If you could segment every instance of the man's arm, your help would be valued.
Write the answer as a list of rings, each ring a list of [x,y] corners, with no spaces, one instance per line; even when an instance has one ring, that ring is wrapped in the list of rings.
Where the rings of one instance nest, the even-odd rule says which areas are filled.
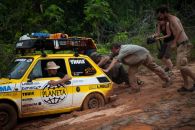
[[[151,36],[154,37],[154,38],[160,36],[160,26],[161,25],[157,24],[157,28],[156,32]]]
[[[175,34],[174,32],[174,39],[172,44],[172,48],[176,47],[177,42],[183,30],[181,24],[179,24],[179,20],[178,22],[176,18],[173,18],[171,21],[171,29],[174,30]]]
[[[108,67],[107,69],[103,69],[103,71],[107,73],[108,72],[111,70],[118,61],[118,59],[114,58],[111,63]]]
[[[156,40],[163,39],[167,38],[167,37],[171,36],[171,33],[169,21],[167,24],[166,22],[166,35],[165,35],[161,37],[156,38]]]
[[[109,61],[110,57],[108,56],[102,56],[100,62],[99,61],[98,66],[100,66],[100,67],[105,64],[105,63]]]
[[[68,81],[72,79],[71,77],[66,74],[63,78],[57,81],[52,80],[48,82],[50,83],[49,84],[53,85],[62,84],[63,84]]]

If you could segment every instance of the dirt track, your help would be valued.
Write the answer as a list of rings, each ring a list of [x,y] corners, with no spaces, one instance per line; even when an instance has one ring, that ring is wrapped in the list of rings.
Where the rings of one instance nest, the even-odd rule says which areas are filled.
[[[178,70],[174,70],[175,75],[173,80],[173,84],[168,88],[162,88],[162,82],[157,76],[150,72],[139,74],[139,76],[145,83],[142,88],[141,92],[133,94],[129,94],[129,88],[123,86],[115,85],[114,90],[118,96],[117,100],[108,104],[104,107],[97,110],[78,111],[67,114],[62,114],[53,116],[29,119],[26,119],[20,122],[16,129],[17,130],[31,130],[29,129],[38,130],[44,129],[47,130],[119,130],[117,129],[124,130],[195,130],[195,92],[192,93],[182,94],[177,93],[177,88],[181,87],[182,81]],[[195,63],[190,65],[195,72]]]

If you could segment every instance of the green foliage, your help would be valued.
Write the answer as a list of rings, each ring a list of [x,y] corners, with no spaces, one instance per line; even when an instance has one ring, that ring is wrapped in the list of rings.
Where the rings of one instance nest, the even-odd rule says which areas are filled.
[[[118,42],[123,42],[124,43],[128,41],[128,32],[119,32],[115,35],[114,36],[112,41],[115,43]]]
[[[109,3],[104,0],[93,0],[89,1],[89,2],[85,4],[84,10],[84,14],[86,15],[85,19],[89,24],[90,25],[92,26],[94,34],[97,35],[97,41],[100,42],[100,38],[102,25],[104,22],[108,22],[110,19],[112,12],[112,10],[110,8]]]
[[[1,58],[0,65],[0,72],[2,75],[6,74],[8,67],[10,64],[12,60],[15,56],[14,52],[15,52],[14,50],[14,46],[10,44],[5,45],[1,44],[0,47],[2,51],[0,51],[0,60]]]
[[[177,15],[181,20],[185,30],[192,43],[195,44],[195,8],[195,0],[156,0],[84,0],[59,0],[61,1],[47,0],[0,0],[0,44],[3,44],[0,52],[5,58],[0,61],[0,68],[5,69],[5,65],[10,59],[14,55],[10,52],[13,48],[5,44],[14,44],[19,38],[23,34],[35,32],[43,32],[54,33],[59,32],[66,33],[69,35],[74,35],[91,37],[97,41],[98,45],[98,51],[105,54],[109,52],[109,47],[114,42],[118,42],[138,44],[147,48],[156,56],[156,45],[151,45],[149,46],[145,44],[146,38],[150,35],[154,33],[156,21],[155,20],[155,10],[159,5],[164,4],[169,5],[171,13]],[[194,51],[192,51],[194,58],[195,56]],[[6,63],[4,59],[8,60]]]
[[[53,29],[49,31],[53,33],[60,31],[58,32],[63,32],[64,27],[63,24],[65,19],[64,16],[64,10],[59,7],[56,5],[53,4],[49,6],[45,11],[43,15],[44,19],[47,19],[47,25],[51,27],[49,28]]]
[[[109,54],[110,52],[110,48],[109,50],[110,46],[107,44],[103,44],[105,45],[99,44],[97,46],[98,50],[96,51],[99,52],[101,54]]]
[[[103,22],[108,21],[110,17],[110,15],[112,11],[110,9],[109,3],[103,0],[92,0],[88,2],[85,6],[85,8],[84,12],[86,16],[85,19],[90,22],[100,21]]]
[[[132,43],[138,45],[143,46],[145,42],[145,37],[144,37],[140,35],[136,36],[135,36],[131,38]]]

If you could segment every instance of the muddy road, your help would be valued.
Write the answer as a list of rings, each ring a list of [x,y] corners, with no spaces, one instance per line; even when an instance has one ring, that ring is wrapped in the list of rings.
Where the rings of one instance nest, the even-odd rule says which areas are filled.
[[[71,113],[67,113],[55,115],[41,117],[31,118],[20,120],[16,130],[81,130],[195,130],[195,92],[189,93],[178,93],[177,89],[182,86],[182,80],[180,74],[178,70],[174,69],[173,84],[168,88],[162,88],[162,82],[154,73],[148,72],[144,70],[138,74],[138,77],[142,79],[145,82],[139,93],[130,93],[128,86],[118,85],[114,85],[114,91],[118,96],[117,100],[110,103],[105,106],[105,107],[93,110],[80,111],[76,111]],[[194,69],[195,73],[195,63],[189,65]]]

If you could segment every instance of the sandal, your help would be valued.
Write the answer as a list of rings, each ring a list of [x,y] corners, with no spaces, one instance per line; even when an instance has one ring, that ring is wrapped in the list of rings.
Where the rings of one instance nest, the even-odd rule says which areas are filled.
[[[171,83],[172,85],[172,81],[169,77],[169,80],[162,84],[162,87],[165,88],[170,87]]]
[[[144,83],[145,82],[139,79],[137,81],[138,86],[139,85],[143,85]]]
[[[191,92],[195,91],[195,84],[193,84],[193,86],[189,89],[187,89]]]

